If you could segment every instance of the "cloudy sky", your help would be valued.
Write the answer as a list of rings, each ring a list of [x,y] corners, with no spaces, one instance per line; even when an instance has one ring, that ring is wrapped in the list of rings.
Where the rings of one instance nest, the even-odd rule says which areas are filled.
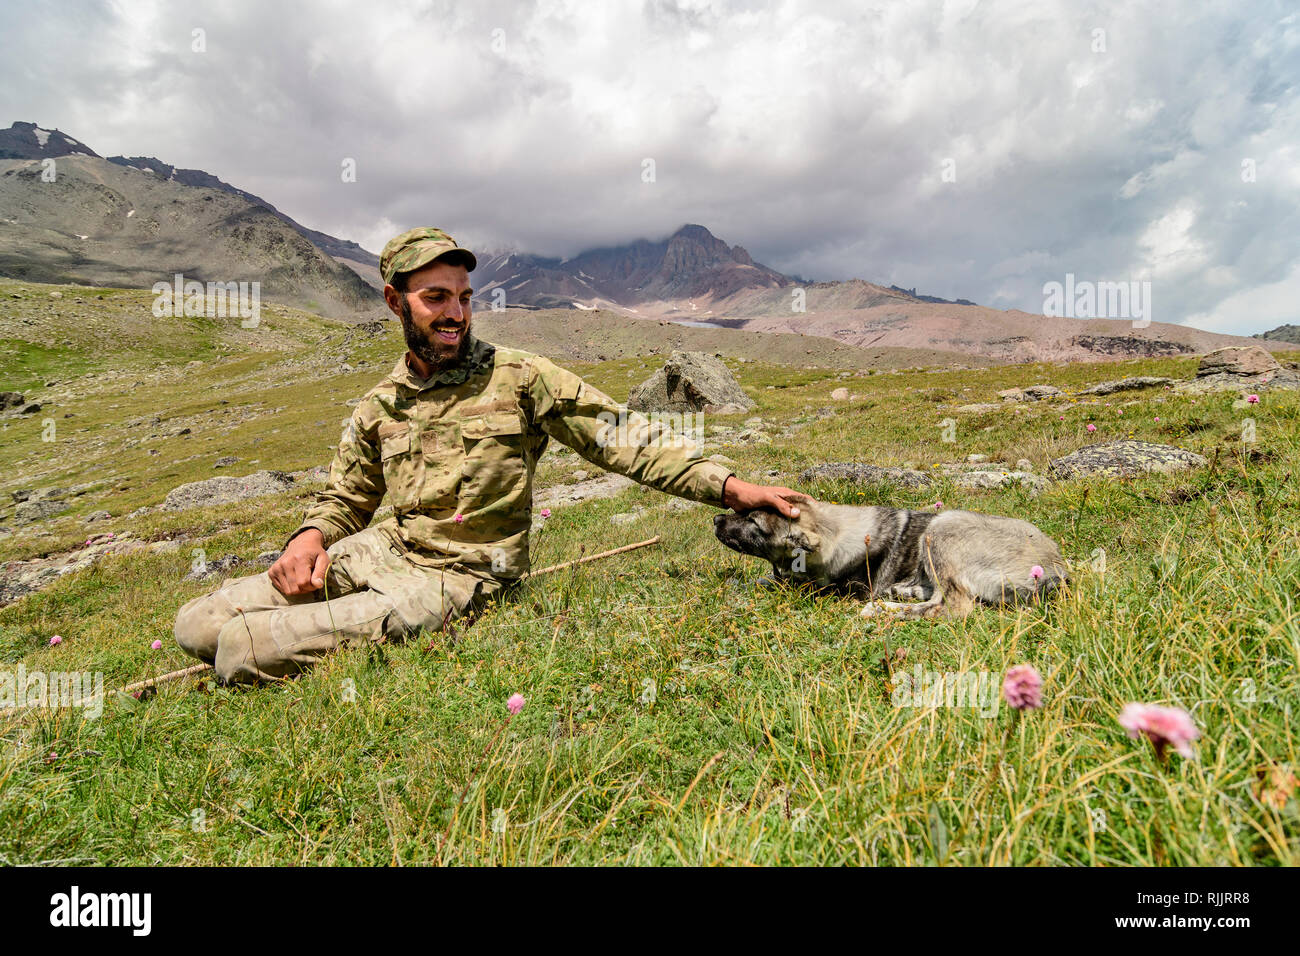
[[[1155,319],[1245,334],[1300,320],[1300,18],[1293,3],[1034,0],[885,3],[569,0],[273,3],[70,0],[6,5],[0,19],[0,127],[19,119],[62,129],[102,154],[151,155],[178,166],[203,169],[267,199],[304,224],[379,249],[391,234],[414,225],[439,224],[471,248],[510,248],[558,256],[641,237],[658,238],[695,221],[774,268],[816,279],[859,278],[1040,313],[1046,282],[1151,280]],[[355,160],[356,182],[343,182],[343,163]]]

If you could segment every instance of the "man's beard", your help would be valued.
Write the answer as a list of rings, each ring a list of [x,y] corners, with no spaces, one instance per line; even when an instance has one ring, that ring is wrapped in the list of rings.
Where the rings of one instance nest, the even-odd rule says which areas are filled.
[[[414,322],[411,309],[404,295],[400,305],[400,315],[406,344],[411,352],[437,372],[461,365],[467,357],[469,342],[469,325],[467,321],[459,342],[454,346],[449,346],[436,340],[431,329],[422,331]]]

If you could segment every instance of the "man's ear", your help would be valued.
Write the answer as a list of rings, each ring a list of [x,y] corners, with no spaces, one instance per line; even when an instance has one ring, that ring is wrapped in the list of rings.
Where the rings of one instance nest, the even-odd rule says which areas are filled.
[[[390,284],[386,284],[383,290],[383,295],[387,306],[400,320],[401,314],[402,293]]]

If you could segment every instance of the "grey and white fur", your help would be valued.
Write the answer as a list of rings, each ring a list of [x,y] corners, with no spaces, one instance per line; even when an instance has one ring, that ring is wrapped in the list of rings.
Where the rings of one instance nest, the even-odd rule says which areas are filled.
[[[818,587],[864,593],[871,599],[886,597],[920,599],[914,604],[872,600],[863,608],[863,617],[886,611],[904,618],[967,615],[976,603],[1007,604],[1047,597],[1069,577],[1057,544],[1031,523],[1015,518],[958,510],[935,513],[886,507],[838,505],[809,499],[797,502],[801,514],[792,520],[769,508],[714,516],[716,538],[731,549],[770,561],[776,577],[796,583],[808,582]],[[1035,564],[1043,570],[1038,579],[1031,572]]]

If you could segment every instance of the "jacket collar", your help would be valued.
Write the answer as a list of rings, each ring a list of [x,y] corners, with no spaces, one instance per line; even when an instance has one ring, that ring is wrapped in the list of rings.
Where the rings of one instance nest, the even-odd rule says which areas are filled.
[[[466,381],[473,373],[494,363],[495,346],[477,338],[471,331],[468,335],[468,353],[464,362],[454,367],[435,373],[427,379],[422,379],[407,365],[407,352],[400,357],[390,376],[395,383],[402,384],[417,392],[426,389],[448,384],[460,384]]]

